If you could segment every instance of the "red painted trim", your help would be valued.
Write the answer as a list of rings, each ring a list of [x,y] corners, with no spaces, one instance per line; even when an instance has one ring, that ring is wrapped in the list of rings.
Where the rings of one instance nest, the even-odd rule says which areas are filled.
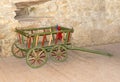
[[[47,41],[47,39],[45,35],[45,40],[43,41]],[[45,28],[44,31],[45,33]]]
[[[28,38],[28,48],[32,47],[31,46],[31,38],[32,37]]]
[[[42,42],[42,46],[44,46],[44,43],[46,39],[46,35],[44,35],[43,38]]]
[[[58,40],[58,34],[57,32],[56,37],[55,44],[57,44]]]

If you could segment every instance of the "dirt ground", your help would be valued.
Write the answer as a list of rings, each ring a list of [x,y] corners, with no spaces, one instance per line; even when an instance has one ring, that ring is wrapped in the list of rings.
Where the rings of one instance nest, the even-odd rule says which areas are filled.
[[[117,44],[111,44],[107,45],[97,46],[92,47],[93,49],[97,49],[106,51],[112,53],[113,55],[114,56],[110,57],[94,54],[78,51],[68,51],[69,57],[67,60],[67,61],[60,63],[56,63],[49,59],[47,63],[42,67],[37,69],[33,69],[29,67],[26,63],[25,59],[19,59],[12,56],[7,58],[0,58],[0,82],[120,82],[120,43],[115,43]]]

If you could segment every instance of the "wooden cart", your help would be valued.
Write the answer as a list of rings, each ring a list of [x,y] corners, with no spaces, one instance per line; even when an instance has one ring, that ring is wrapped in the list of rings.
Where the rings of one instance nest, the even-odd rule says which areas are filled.
[[[50,26],[52,27],[35,28],[21,29],[16,28],[16,30],[15,30],[18,36],[17,35],[17,40],[13,43],[12,48],[12,52],[15,57],[20,58],[26,58],[26,61],[29,66],[33,68],[37,68],[43,65],[47,62],[49,56],[52,60],[59,62],[62,62],[66,60],[68,56],[67,53],[67,49],[72,50],[78,50],[92,53],[106,55],[110,56],[112,55],[106,52],[102,52],[97,50],[91,50],[84,48],[79,48],[71,46],[71,41],[70,43],[71,36],[74,30],[72,29],[59,26]],[[49,54],[46,53],[50,52],[49,53]]]

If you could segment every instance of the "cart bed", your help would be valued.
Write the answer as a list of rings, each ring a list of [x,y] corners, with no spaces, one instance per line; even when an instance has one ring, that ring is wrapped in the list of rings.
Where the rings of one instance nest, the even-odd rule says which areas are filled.
[[[62,29],[58,30],[57,31],[56,26],[53,26],[51,27],[35,28],[28,28],[24,29],[16,28],[16,31],[18,35],[18,39],[17,37],[19,44],[18,42],[17,46],[24,49],[35,47],[37,46],[42,47],[49,46],[53,46],[57,44],[70,44],[71,33],[73,32],[73,29],[63,27],[59,27]],[[62,38],[61,40],[57,40],[57,34],[60,33],[62,34]]]

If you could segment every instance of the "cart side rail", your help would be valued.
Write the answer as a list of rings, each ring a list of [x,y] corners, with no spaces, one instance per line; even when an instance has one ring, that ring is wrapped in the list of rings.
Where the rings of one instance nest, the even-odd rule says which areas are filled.
[[[32,31],[37,30],[41,30],[52,29],[47,27],[45,28],[36,28],[24,29],[20,29],[16,28],[15,31],[15,32],[19,33],[24,36],[29,37],[33,37],[37,35],[40,36],[49,35],[53,34],[57,34],[58,33],[57,29],[56,31],[47,32],[43,32],[30,34],[25,32],[26,31]],[[58,32],[64,33],[68,33],[69,32],[73,33],[74,32],[73,28],[71,29],[63,27],[62,26],[62,30]]]
[[[55,45],[58,44],[66,44],[70,43],[71,35],[73,33],[73,29],[63,28],[62,26],[61,30],[57,30],[56,27],[51,27],[53,28],[35,28],[31,29],[28,31],[16,28],[15,32],[16,31],[18,35],[18,38],[17,38],[20,44],[20,45],[26,43],[27,43],[27,47],[30,48],[36,46],[38,46],[38,44],[42,44],[40,45],[41,47],[48,46],[49,46],[53,44]],[[62,35],[61,39],[57,37],[60,35],[61,37]],[[41,31],[37,31],[37,29],[41,29]],[[46,43],[47,41],[47,45],[45,45]]]

